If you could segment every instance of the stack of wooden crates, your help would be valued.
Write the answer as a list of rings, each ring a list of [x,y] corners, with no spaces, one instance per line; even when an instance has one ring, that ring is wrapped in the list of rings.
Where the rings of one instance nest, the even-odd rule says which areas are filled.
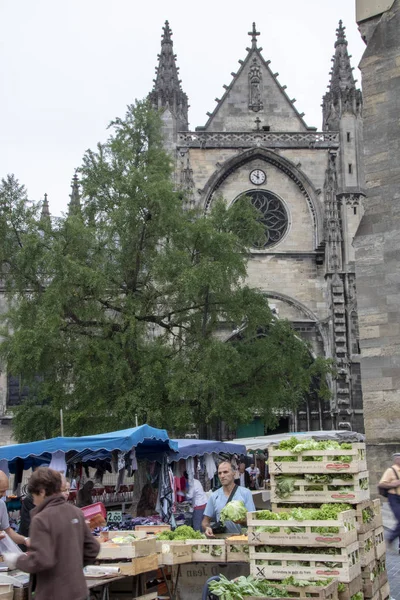
[[[387,600],[390,596],[385,565],[385,546],[379,500],[370,500],[364,443],[352,443],[352,449],[306,451],[297,455],[288,450],[280,450],[276,445],[269,448],[269,469],[271,481],[271,502],[273,512],[281,512],[297,507],[317,507],[326,503],[349,503],[353,508],[339,514],[337,520],[323,521],[295,521],[259,520],[256,513],[248,513],[248,529],[251,573],[257,578],[279,580],[292,576],[296,579],[321,579],[333,577],[339,581],[339,600],[350,600],[355,594],[362,592],[365,598],[373,600]],[[282,475],[294,478],[295,490],[284,499],[277,495],[277,477]],[[337,475],[326,483],[314,482],[304,475],[321,474]],[[301,552],[291,553],[283,552],[287,546],[301,548]],[[262,527],[275,528],[274,532],[262,531]],[[297,533],[289,532],[288,527],[299,528]],[[351,456],[351,460],[341,461],[342,455]],[[327,527],[333,528],[334,533],[325,533]],[[329,549],[335,548],[335,556],[331,553]],[[279,546],[283,547],[281,553],[276,551]],[[346,473],[346,479],[341,478],[341,473]],[[316,461],[310,457],[322,457]],[[269,547],[274,546],[273,553]]]

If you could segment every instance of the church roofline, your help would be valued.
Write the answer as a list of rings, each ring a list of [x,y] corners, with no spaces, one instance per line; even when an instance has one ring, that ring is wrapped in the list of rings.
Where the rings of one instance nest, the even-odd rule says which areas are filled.
[[[223,104],[234,84],[243,71],[253,54],[256,54],[262,62],[270,74],[275,80],[278,87],[285,100],[289,103],[298,118],[307,131],[316,131],[316,127],[311,127],[307,125],[303,118],[306,113],[300,113],[294,105],[295,99],[291,99],[286,92],[286,86],[282,86],[277,79],[279,73],[273,73],[269,66],[271,62],[270,60],[265,60],[261,53],[263,48],[257,46],[257,36],[261,34],[256,31],[255,23],[253,23],[253,30],[247,34],[252,36],[252,47],[247,47],[245,51],[249,52],[244,60],[238,60],[241,66],[237,72],[232,72],[231,74],[233,78],[228,86],[224,84],[225,92],[221,98],[222,99],[216,99],[218,102],[213,111],[206,113],[209,117],[205,125],[200,127],[196,127],[196,131],[207,129]]]

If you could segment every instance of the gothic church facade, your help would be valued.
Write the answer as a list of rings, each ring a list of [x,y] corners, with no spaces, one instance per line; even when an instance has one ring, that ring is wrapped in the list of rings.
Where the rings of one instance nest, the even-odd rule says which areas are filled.
[[[181,86],[170,26],[166,21],[163,31],[156,79],[149,97],[154,107],[162,110],[165,145],[174,159],[176,184],[186,191],[188,202],[208,212],[216,197],[222,196],[229,206],[244,195],[262,212],[266,235],[253,246],[248,266],[248,284],[262,291],[279,318],[289,319],[298,333],[309,342],[315,355],[333,358],[337,362],[338,378],[330,382],[333,397],[327,402],[311,396],[295,414],[288,415],[288,429],[292,431],[330,429],[363,431],[363,417],[353,239],[361,218],[364,183],[362,160],[362,95],[355,85],[344,27],[340,21],[337,29],[329,88],[323,99],[323,131],[308,126],[281,84],[262,55],[255,23],[250,33],[251,45],[231,81],[204,126],[188,131],[188,99]]]

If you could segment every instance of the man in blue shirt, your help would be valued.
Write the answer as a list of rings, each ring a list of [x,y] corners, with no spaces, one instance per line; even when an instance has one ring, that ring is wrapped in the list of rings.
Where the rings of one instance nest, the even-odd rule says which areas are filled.
[[[219,522],[221,510],[225,507],[231,493],[235,487],[234,478],[235,480],[235,469],[230,462],[221,462],[218,468],[218,474],[222,487],[211,494],[204,512],[204,517],[202,522],[202,526],[207,537],[213,537],[214,534],[210,525],[212,521]],[[241,486],[238,486],[232,500],[242,500],[248,512],[255,511],[255,506],[253,501],[252,494],[249,490]],[[241,528],[239,524],[231,521],[226,521],[225,525],[227,533],[241,533]]]

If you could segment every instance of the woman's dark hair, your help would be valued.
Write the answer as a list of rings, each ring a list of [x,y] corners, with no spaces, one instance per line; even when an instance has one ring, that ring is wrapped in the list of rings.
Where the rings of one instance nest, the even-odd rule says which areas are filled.
[[[28,492],[31,494],[40,494],[41,490],[45,490],[45,497],[61,493],[62,481],[60,473],[52,469],[45,467],[39,467],[34,472],[30,478],[28,484]]]

